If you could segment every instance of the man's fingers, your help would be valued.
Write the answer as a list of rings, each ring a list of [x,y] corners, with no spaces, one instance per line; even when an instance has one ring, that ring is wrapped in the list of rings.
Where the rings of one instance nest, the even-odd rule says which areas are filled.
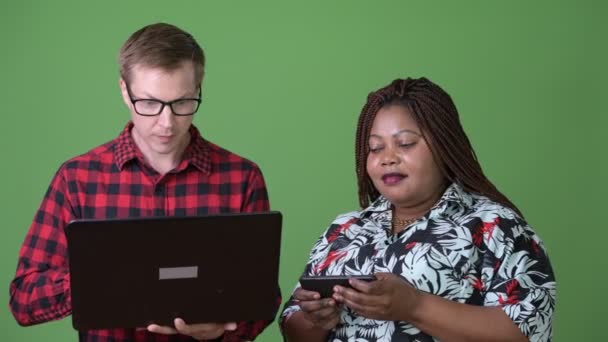
[[[222,333],[225,331],[233,331],[237,329],[237,323],[233,322],[225,323],[208,323],[192,324],[188,325],[184,320],[180,318],[176,318],[174,321],[175,326],[177,331],[181,334],[187,335],[191,336],[195,334],[202,334],[210,333],[215,334]]]
[[[237,323],[231,322],[232,323],[228,323],[224,324],[224,330],[229,331],[235,331],[237,328]]]
[[[177,331],[181,334],[186,335],[192,335],[191,328],[188,324],[187,326],[186,322],[182,319],[180,318],[176,318],[174,321],[175,327]]]
[[[167,335],[173,335],[178,333],[179,332],[175,329],[171,327],[165,326],[161,326],[156,324],[152,324],[147,327],[148,332],[149,331],[155,333]]]

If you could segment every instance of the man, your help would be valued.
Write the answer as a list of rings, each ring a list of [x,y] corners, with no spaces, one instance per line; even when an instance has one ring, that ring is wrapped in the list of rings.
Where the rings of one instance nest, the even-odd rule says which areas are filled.
[[[55,174],[22,246],[15,278],[10,285],[10,307],[19,325],[30,325],[63,318],[71,313],[70,279],[64,227],[70,220],[84,218],[104,219],[151,216],[177,216],[232,212],[269,211],[268,197],[263,176],[256,164],[221,148],[201,137],[192,121],[201,101],[201,89],[204,72],[204,53],[191,35],[172,25],[160,23],[144,27],[131,35],[120,50],[120,87],[123,99],[131,114],[131,119],[118,137],[64,163]],[[226,341],[253,340],[270,322],[266,321],[217,324],[193,324],[178,318],[171,327],[153,325],[140,329],[121,329],[86,331],[80,332],[80,339],[87,341],[184,341],[216,339]]]

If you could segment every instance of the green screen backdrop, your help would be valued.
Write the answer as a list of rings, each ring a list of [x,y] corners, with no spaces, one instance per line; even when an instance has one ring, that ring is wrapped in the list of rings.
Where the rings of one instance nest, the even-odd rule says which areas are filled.
[[[66,341],[78,338],[68,319],[27,328],[18,327],[8,310],[9,284],[14,275],[19,249],[52,175],[63,161],[117,136],[129,116],[118,89],[117,52],[130,33],[147,24],[160,21],[170,22],[191,32],[204,48],[208,58],[202,106],[194,121],[207,138],[260,164],[266,179],[273,209],[283,211],[284,221],[280,282],[285,297],[291,292],[315,240],[337,214],[357,209],[354,163],[354,134],[358,115],[368,93],[399,77],[429,77],[451,94],[461,114],[462,121],[488,177],[524,211],[528,220],[545,242],[558,279],[558,300],[554,341],[608,341],[605,319],[607,226],[601,213],[606,208],[606,105],[608,66],[608,3],[601,1],[523,1],[501,2],[475,1],[403,1],[396,1],[36,1],[3,1],[0,5],[0,90],[2,178],[0,264],[0,341]],[[258,341],[281,341],[276,322],[259,337]]]

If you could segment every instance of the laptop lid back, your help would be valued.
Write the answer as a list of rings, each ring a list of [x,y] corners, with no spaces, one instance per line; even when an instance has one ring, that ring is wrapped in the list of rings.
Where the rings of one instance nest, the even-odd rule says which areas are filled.
[[[278,278],[282,217],[279,212],[224,214],[195,217],[169,217],[103,220],[75,220],[66,227],[70,265],[73,326],[78,330],[143,327],[151,323],[172,326],[175,317],[183,318],[187,323],[230,322],[273,319],[278,305]]]

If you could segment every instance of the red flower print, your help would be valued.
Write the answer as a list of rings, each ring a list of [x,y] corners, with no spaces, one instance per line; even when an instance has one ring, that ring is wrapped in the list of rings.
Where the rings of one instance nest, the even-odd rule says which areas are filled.
[[[482,220],[482,225],[475,231],[472,238],[474,243],[477,247],[481,246],[483,240],[483,236],[487,233],[488,233],[488,243],[491,239],[493,234],[494,228],[499,224],[500,220],[497,216],[493,221],[489,222],[483,222]]]
[[[353,218],[342,224],[331,233],[327,238],[328,242],[331,242],[335,240],[341,233],[345,231],[352,226],[352,224],[356,222],[358,218]]]
[[[319,273],[329,266],[331,263],[345,256],[347,252],[341,251],[331,251],[326,258],[323,263],[317,266],[316,271],[318,273]]]
[[[480,278],[476,278],[473,284],[473,286],[474,288],[480,291],[483,291],[484,289],[484,285]]]
[[[494,267],[494,271],[497,271],[501,265],[501,264],[500,260],[497,260]]]
[[[483,222],[483,226],[482,230],[483,234],[488,233],[488,243],[491,239],[493,234],[494,229],[498,224],[500,222],[500,218],[498,217],[497,217],[491,222]]]
[[[538,243],[534,240],[531,240],[532,246],[532,248],[535,254],[538,254],[540,250]]]
[[[411,249],[418,243],[414,241],[415,242],[410,242],[406,244],[405,243],[405,248],[407,249]]]
[[[518,280],[514,279],[507,283],[506,287],[506,291],[507,299],[505,300],[501,294],[499,297],[499,302],[501,305],[510,304],[515,304],[519,302],[518,296],[519,294],[519,288],[518,290],[519,285]]]

